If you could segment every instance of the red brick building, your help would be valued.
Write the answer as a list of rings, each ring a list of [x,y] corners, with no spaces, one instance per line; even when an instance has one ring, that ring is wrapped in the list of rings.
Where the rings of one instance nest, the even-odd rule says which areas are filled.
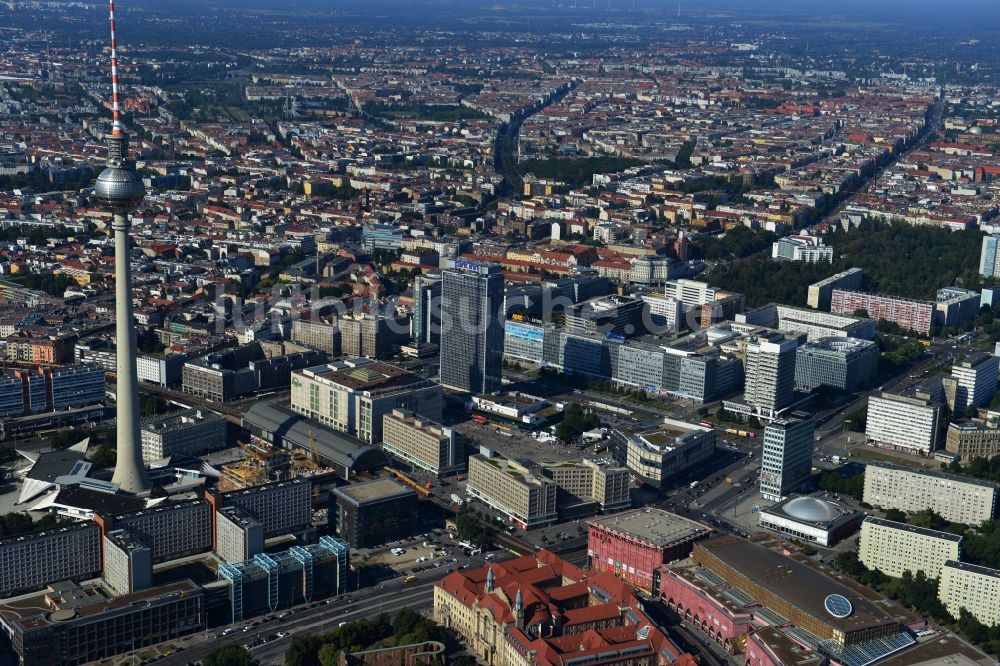
[[[659,509],[644,508],[589,520],[588,549],[588,562],[593,570],[611,573],[650,594],[659,589],[660,566],[687,557],[692,551],[693,543],[709,534],[710,528],[685,518]]]
[[[492,562],[481,568],[453,572],[434,585],[434,618],[437,623],[457,632],[480,662],[492,666],[563,666],[574,663],[607,666],[698,666],[692,655],[684,653],[646,616],[633,588],[608,573],[585,572],[546,551],[535,554],[501,562]]]

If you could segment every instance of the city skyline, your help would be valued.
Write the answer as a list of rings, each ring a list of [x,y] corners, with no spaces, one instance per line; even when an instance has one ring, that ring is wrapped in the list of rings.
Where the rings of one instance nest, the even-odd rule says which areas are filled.
[[[14,1],[0,4],[0,540],[0,659],[24,666],[118,662],[305,666],[383,662],[507,666],[675,664],[729,666],[990,666],[1000,649],[1000,154],[1000,5],[980,1],[602,0],[337,0],[83,3]]]

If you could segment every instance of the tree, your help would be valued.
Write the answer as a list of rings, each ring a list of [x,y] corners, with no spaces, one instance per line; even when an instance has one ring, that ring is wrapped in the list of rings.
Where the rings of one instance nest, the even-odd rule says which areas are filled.
[[[247,650],[240,646],[234,645],[225,645],[217,648],[206,656],[202,662],[204,666],[256,666],[258,663],[250,654]]]
[[[867,406],[854,411],[848,414],[844,422],[847,429],[856,432],[864,432],[867,424]]]
[[[852,476],[846,477],[837,472],[827,472],[822,474],[819,480],[818,486],[820,490],[837,493],[850,496],[858,499],[862,499],[864,488],[864,472]]]
[[[294,636],[285,655],[285,662],[286,666],[315,666],[318,662],[318,652],[323,645],[323,641],[322,637],[312,634]]]
[[[597,157],[542,159],[530,159],[522,160],[516,163],[516,170],[519,175],[532,174],[540,178],[548,178],[566,182],[574,187],[578,187],[591,184],[593,174],[619,172],[631,167],[643,165],[642,161],[629,158],[605,156]]]
[[[824,238],[834,249],[837,259],[831,263],[806,264],[799,262],[778,261],[759,253],[731,263],[719,262],[707,278],[711,285],[746,294],[748,303],[752,307],[774,302],[805,305],[808,285],[851,267],[862,268],[865,276],[864,290],[889,293],[903,297],[933,300],[939,287],[957,284],[976,290],[983,282],[977,271],[982,235],[978,229],[952,232],[944,228],[900,223],[864,223],[860,229],[831,233]],[[883,251],[888,247],[894,248],[890,254]]]
[[[911,525],[927,529],[940,530],[947,526],[948,522],[941,516],[932,509],[928,508],[917,511],[910,516],[908,521]]]
[[[557,427],[555,433],[558,438],[567,441],[574,439],[584,432],[597,427],[600,425],[600,419],[595,414],[587,412],[581,404],[577,403],[572,403],[566,409],[563,415],[563,419]]]
[[[317,655],[320,666],[338,666],[339,662],[339,656],[341,652],[334,644],[326,643],[320,648]]]
[[[81,438],[79,434],[74,429],[69,429],[67,430],[61,430],[55,433],[51,442],[52,447],[56,449],[65,449],[79,442]]]
[[[714,260],[735,258],[742,259],[750,256],[770,247],[778,238],[777,234],[764,230],[753,231],[746,227],[740,226],[726,232],[724,236],[709,236],[697,242],[695,246],[696,250],[703,258]]]
[[[143,332],[137,337],[137,346],[139,351],[150,354],[158,354],[164,351],[166,347],[160,340],[154,331],[150,329]]]
[[[110,468],[114,466],[117,458],[116,450],[107,445],[100,445],[91,456],[90,460],[95,468]]]
[[[485,525],[477,515],[471,512],[467,511],[459,514],[456,518],[456,524],[459,537],[477,547],[481,548],[485,546],[487,542],[487,538],[485,532]]]
[[[885,519],[890,521],[901,522],[905,523],[907,519],[906,513],[896,508],[892,508],[885,511]]]

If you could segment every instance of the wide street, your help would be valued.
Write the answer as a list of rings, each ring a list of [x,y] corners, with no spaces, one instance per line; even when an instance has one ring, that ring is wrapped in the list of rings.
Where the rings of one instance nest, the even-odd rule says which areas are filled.
[[[415,574],[417,580],[407,585],[402,576],[378,585],[353,591],[328,601],[324,600],[294,607],[289,615],[282,620],[274,620],[260,624],[245,632],[241,628],[253,622],[262,620],[264,616],[251,617],[233,624],[214,627],[173,643],[183,649],[155,663],[181,666],[199,661],[222,644],[246,645],[254,640],[283,632],[287,635],[252,649],[253,656],[262,664],[282,664],[291,640],[295,635],[318,634],[337,628],[340,624],[374,617],[383,612],[391,615],[405,607],[420,612],[431,608],[433,600],[433,584],[449,573],[450,568],[443,567],[430,569]],[[468,559],[471,567],[480,566],[486,561],[481,556]],[[225,636],[221,635],[228,625],[236,630]]]

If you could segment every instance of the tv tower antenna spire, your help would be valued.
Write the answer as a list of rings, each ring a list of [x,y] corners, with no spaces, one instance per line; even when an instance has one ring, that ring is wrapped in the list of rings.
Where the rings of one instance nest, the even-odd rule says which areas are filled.
[[[149,490],[149,478],[142,459],[139,419],[137,379],[136,336],[132,298],[132,278],[130,260],[131,241],[130,237],[131,221],[128,215],[140,206],[145,194],[144,185],[136,170],[134,161],[129,159],[129,138],[122,123],[119,98],[117,50],[114,0],[109,0],[111,40],[112,108],[113,120],[111,132],[105,137],[107,149],[107,166],[98,177],[94,189],[96,199],[113,214],[112,227],[114,238],[115,270],[116,380],[116,419],[117,459],[112,481],[126,492],[137,493]]]
[[[116,36],[115,0],[109,0],[110,46],[110,57],[112,81],[112,111],[113,117],[112,134],[118,135],[123,133],[123,129],[121,121],[118,75],[117,43]]]

